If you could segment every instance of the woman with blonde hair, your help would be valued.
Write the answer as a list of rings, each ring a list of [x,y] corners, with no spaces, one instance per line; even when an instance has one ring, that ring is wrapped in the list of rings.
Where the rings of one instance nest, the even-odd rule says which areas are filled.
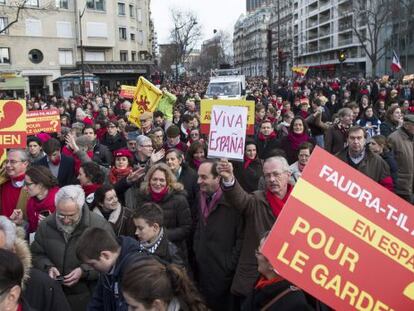
[[[183,310],[204,311],[208,310],[196,288],[189,278],[184,270],[173,264],[165,265],[155,258],[149,257],[145,257],[133,263],[126,268],[123,274],[122,281],[122,293],[129,307],[129,310],[157,310],[161,311],[176,310]]]
[[[170,168],[164,163],[158,163],[150,168],[147,173],[144,180],[140,186],[137,184],[131,187],[125,194],[125,203],[128,208],[135,209],[145,203],[152,202],[156,203],[163,209],[164,215],[164,224],[168,239],[181,249],[184,261],[187,261],[186,243],[185,242],[191,232],[192,220],[188,202],[186,198],[183,185],[179,183]]]

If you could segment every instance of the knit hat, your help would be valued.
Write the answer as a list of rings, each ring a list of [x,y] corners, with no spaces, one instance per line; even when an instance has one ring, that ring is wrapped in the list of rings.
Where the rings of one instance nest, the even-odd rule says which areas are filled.
[[[174,125],[169,126],[167,130],[166,129],[166,133],[167,137],[172,138],[174,138],[180,135],[180,130],[177,125],[172,124]]]

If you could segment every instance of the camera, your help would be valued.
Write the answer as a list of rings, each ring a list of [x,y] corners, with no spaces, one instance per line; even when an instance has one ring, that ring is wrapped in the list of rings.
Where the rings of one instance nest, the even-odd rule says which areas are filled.
[[[48,210],[42,210],[44,211],[40,211],[39,214],[45,217],[48,217],[50,215],[50,211]]]
[[[62,275],[57,276],[55,279],[57,282],[63,283],[64,281],[64,276]]]

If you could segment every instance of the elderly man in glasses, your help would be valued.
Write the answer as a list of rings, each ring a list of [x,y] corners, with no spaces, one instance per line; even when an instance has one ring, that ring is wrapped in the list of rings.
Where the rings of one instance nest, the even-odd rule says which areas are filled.
[[[77,185],[70,185],[62,188],[56,194],[55,199],[56,211],[41,222],[36,233],[34,241],[31,246],[34,267],[47,272],[51,278],[56,280],[62,284],[64,292],[72,310],[86,310],[87,304],[91,297],[91,292],[97,279],[97,273],[88,266],[81,263],[76,256],[75,251],[78,239],[87,228],[94,227],[100,227],[114,234],[110,225],[104,218],[89,211],[85,204],[85,194],[82,188]]]
[[[28,199],[27,191],[22,191],[24,184],[24,179],[26,170],[29,164],[29,157],[25,150],[21,149],[10,149],[7,153],[7,158],[2,165],[0,176],[0,214],[9,218],[14,222],[19,225],[23,224],[23,220],[26,216],[25,212]]]

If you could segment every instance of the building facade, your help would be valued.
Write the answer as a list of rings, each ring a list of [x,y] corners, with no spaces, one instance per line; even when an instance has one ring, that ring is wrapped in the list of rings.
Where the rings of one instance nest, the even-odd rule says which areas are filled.
[[[91,73],[100,78],[101,85],[114,89],[118,85],[126,83],[131,84],[135,83],[139,75],[148,75],[153,59],[153,46],[154,30],[150,15],[150,0],[121,0],[117,1],[103,0],[29,0],[22,11],[18,22],[13,25],[0,35],[0,53],[2,57],[0,65],[0,73],[13,75],[24,84],[24,91],[33,96],[52,93],[52,81],[63,75],[83,68],[85,73]],[[13,4],[12,0],[0,0],[0,30],[2,25],[6,25],[15,18],[17,8]],[[20,93],[22,85],[18,85]],[[83,67],[81,48],[83,52]]]

